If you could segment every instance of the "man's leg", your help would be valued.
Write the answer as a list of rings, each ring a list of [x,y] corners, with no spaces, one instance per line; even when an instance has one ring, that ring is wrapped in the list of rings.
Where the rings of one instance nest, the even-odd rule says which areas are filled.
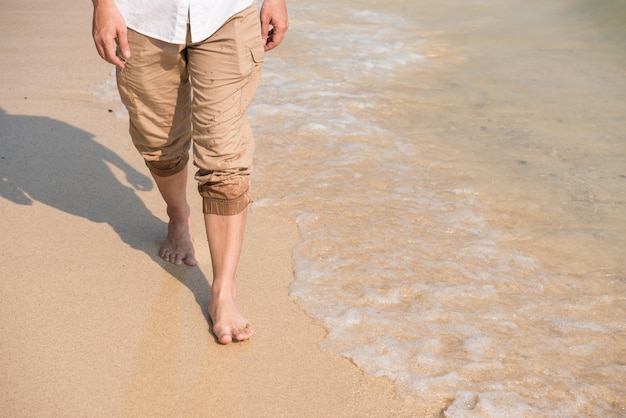
[[[213,282],[211,290],[211,299],[209,307],[209,313],[213,323],[213,331],[219,342],[223,344],[227,344],[234,340],[242,341],[250,338],[253,334],[253,329],[249,322],[241,315],[236,305],[236,291],[235,280],[236,270],[243,243],[247,213],[247,208],[238,214],[229,216],[210,214],[204,215],[213,268]]]
[[[129,113],[129,129],[133,143],[144,159],[166,204],[169,220],[167,237],[159,252],[160,256],[170,263],[196,265],[190,230],[189,207],[186,200],[187,166],[191,141],[191,109],[190,84],[185,62],[181,53],[185,45],[176,45],[156,40],[129,30],[128,39],[133,55],[126,61],[125,70],[117,70],[117,79],[120,96]]]
[[[254,143],[252,132],[246,117],[246,111],[258,84],[262,67],[263,51],[258,14],[255,7],[251,7],[234,17],[207,40],[187,47],[188,67],[194,90],[192,107],[194,151],[194,162],[198,169],[195,177],[199,184],[199,192],[203,199],[203,211],[213,267],[213,279],[209,312],[213,325],[213,332],[220,343],[227,344],[233,341],[248,340],[253,334],[252,327],[239,311],[236,305],[235,275],[243,243],[247,213],[249,176],[251,172]]]
[[[185,264],[193,267],[197,264],[192,240],[190,210],[186,197],[187,167],[172,176],[162,177],[153,173],[153,177],[161,194],[167,205],[167,213],[169,217],[168,231],[166,239],[162,245],[159,252],[159,256],[165,260],[177,265]]]

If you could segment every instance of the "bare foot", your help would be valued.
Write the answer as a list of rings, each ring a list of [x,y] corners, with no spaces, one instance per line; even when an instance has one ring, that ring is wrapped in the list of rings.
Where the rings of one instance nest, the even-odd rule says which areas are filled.
[[[247,340],[252,337],[254,331],[251,325],[240,313],[235,302],[234,292],[222,292],[222,295],[213,294],[208,308],[209,314],[213,324],[212,329],[215,336],[221,344],[228,344],[233,341],[242,341]]]
[[[189,266],[195,266],[197,263],[195,257],[195,251],[193,245],[191,231],[191,222],[190,217],[178,219],[170,216],[170,221],[168,225],[168,234],[159,251],[159,256],[163,259],[175,265],[182,265],[183,263]]]

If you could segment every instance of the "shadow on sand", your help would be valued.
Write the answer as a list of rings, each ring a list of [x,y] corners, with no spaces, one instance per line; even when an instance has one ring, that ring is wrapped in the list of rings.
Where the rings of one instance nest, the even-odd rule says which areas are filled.
[[[169,265],[158,257],[156,239],[167,230],[167,225],[148,210],[134,190],[145,191],[154,189],[152,180],[132,167],[112,151],[95,141],[92,134],[63,122],[46,117],[25,115],[10,115],[0,108],[0,196],[18,205],[31,205],[36,201],[73,215],[98,223],[107,223],[120,237],[128,245],[147,254],[170,274],[190,289],[208,322],[207,308],[210,295],[210,288],[205,276],[199,268],[180,267]],[[121,183],[114,175],[108,165],[114,166],[121,171],[132,188]],[[94,245],[98,245],[98,239],[94,236]]]

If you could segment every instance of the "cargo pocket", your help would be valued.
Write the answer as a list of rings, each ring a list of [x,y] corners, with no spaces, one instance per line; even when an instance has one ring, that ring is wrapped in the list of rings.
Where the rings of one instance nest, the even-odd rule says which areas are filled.
[[[260,43],[250,48],[251,56],[252,54],[252,59],[255,64],[262,64],[264,61],[264,57],[265,53],[263,45]]]
[[[245,84],[242,89],[241,96],[241,112],[245,113],[260,83],[265,52],[262,43],[259,41],[254,47],[250,47],[249,50],[251,59],[252,67]]]

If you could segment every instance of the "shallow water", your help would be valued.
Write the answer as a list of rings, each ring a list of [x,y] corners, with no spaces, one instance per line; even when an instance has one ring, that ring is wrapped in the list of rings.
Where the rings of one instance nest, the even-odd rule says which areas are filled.
[[[290,292],[305,309],[329,330],[323,348],[348,358],[371,375],[391,377],[411,401],[437,405],[448,416],[619,416],[626,413],[626,262],[626,73],[625,44],[621,41],[626,21],[619,16],[624,2],[590,3],[560,0],[549,5],[535,2],[456,1],[396,2],[290,2],[292,22],[288,42],[268,57],[264,83],[250,112],[258,137],[255,183],[256,210],[288,211],[298,222],[303,241],[294,251],[296,279]]]
[[[410,403],[436,406],[432,412],[450,417],[477,416],[624,416],[626,412],[626,43],[626,2],[618,1],[557,0],[546,4],[538,1],[446,0],[436,2],[320,0],[314,3],[290,1],[291,28],[286,42],[268,55],[263,82],[250,112],[257,139],[252,212],[291,214],[299,226],[303,241],[294,251],[295,280],[290,291],[301,306],[329,330],[322,348],[348,358],[369,374],[392,378]],[[98,94],[105,98],[112,87],[104,85]]]

